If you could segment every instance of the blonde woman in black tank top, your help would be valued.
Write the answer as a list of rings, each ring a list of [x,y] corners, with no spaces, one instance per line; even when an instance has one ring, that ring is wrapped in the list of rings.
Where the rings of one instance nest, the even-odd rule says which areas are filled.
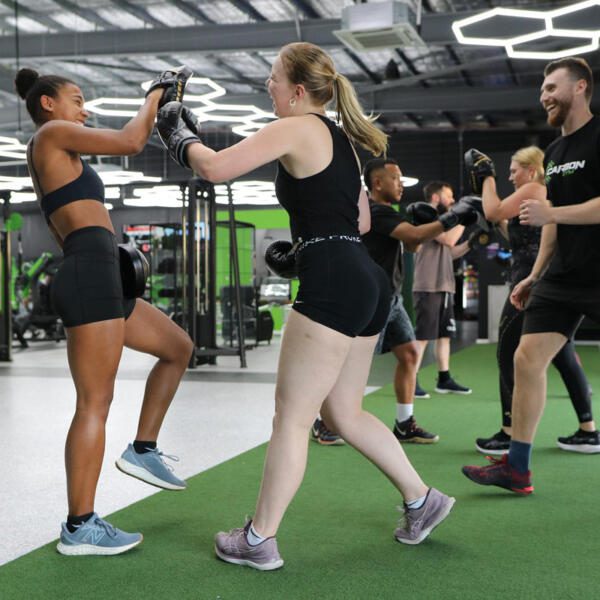
[[[119,271],[118,251],[112,224],[103,200],[103,185],[95,172],[81,161],[80,154],[129,155],[141,152],[150,135],[163,89],[152,91],[135,117],[120,130],[83,128],[88,115],[81,90],[72,81],[56,76],[41,76],[29,69],[21,69],[15,81],[17,89],[38,129],[29,144],[28,165],[50,229],[64,253],[63,264],[54,282],[53,300],[66,327],[68,360],[77,394],[76,410],[67,438],[65,453],[69,510],[67,522],[62,525],[58,551],[68,555],[121,553],[141,543],[142,534],[121,532],[94,513],[95,492],[104,454],[105,425],[113,395],[116,374],[124,345],[159,358],[148,379],[136,437],[137,446],[131,444],[117,463],[121,470],[158,486],[181,490],[186,484],[175,477],[169,481],[154,477],[161,467],[170,473],[156,448],[156,440],[164,417],[185,370],[192,350],[192,343],[186,333],[157,309],[139,298],[130,300],[123,297]],[[155,475],[146,469],[152,463]]]
[[[308,433],[318,411],[342,437],[380,468],[405,498],[408,524],[395,530],[397,541],[412,544],[421,542],[448,514],[455,500],[425,485],[406,457],[391,430],[361,407],[374,348],[390,308],[391,293],[385,272],[370,259],[358,236],[369,228],[369,209],[365,193],[361,192],[360,171],[350,140],[377,155],[386,151],[386,136],[364,117],[349,81],[337,72],[330,57],[321,49],[305,42],[284,46],[273,64],[267,87],[278,119],[237,144],[217,153],[202,144],[180,104],[169,103],[159,112],[158,129],[173,158],[213,183],[233,179],[271,161],[279,160],[276,188],[279,200],[289,212],[293,237],[298,246],[296,258],[301,288],[285,328],[278,367],[273,431],[267,452],[263,480],[254,518],[245,527],[216,534],[215,551],[222,560],[263,570],[277,569],[283,564],[275,538],[278,527],[303,478],[307,456]],[[326,117],[326,106],[335,98],[342,125],[340,129]]]

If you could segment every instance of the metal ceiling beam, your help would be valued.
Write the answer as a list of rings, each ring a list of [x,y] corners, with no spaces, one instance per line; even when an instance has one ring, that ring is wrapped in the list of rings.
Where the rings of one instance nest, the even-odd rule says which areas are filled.
[[[201,10],[201,8],[197,6],[197,3],[192,3],[187,0],[168,0],[169,3],[196,20],[202,23],[213,24],[216,22],[207,16],[205,12]]]
[[[262,21],[243,24],[212,24],[173,28],[157,26],[151,29],[117,30],[86,32],[86,52],[89,57],[120,53],[125,54],[169,54],[187,52],[252,51],[278,49],[285,44],[298,39],[296,21],[273,22]],[[54,34],[21,35],[21,55],[25,58],[65,57],[73,53],[81,33],[73,32],[63,32]],[[456,44],[451,29],[451,22],[474,13],[470,12],[423,15],[421,35],[426,44]],[[339,19],[305,19],[298,22],[302,39],[325,47],[341,47],[341,43],[331,32],[342,27]],[[3,36],[0,40],[0,57],[5,60],[14,56],[14,36]],[[39,19],[40,13],[29,12],[30,17]],[[0,0],[4,4],[11,6],[13,0]],[[138,6],[128,2],[128,9]],[[54,28],[61,28],[56,23]]]
[[[67,11],[79,16],[88,21],[103,28],[112,29],[114,28],[114,24],[106,20],[95,11],[81,6],[77,3],[71,0],[54,0],[55,3]]]

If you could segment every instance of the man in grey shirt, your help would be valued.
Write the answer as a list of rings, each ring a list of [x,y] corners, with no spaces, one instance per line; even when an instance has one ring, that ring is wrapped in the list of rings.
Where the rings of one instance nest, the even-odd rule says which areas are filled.
[[[420,366],[427,343],[431,340],[435,340],[435,352],[438,369],[438,376],[435,391],[441,393],[471,394],[472,390],[457,383],[449,373],[450,341],[456,330],[453,307],[455,288],[453,261],[470,251],[468,242],[457,244],[464,231],[464,227],[460,225],[439,235],[433,240],[423,243],[416,254],[413,287],[413,295],[416,318],[416,337],[419,354],[418,365]],[[451,186],[447,182],[434,181],[427,184],[424,188],[425,201],[433,205],[441,213],[445,212],[455,203]]]

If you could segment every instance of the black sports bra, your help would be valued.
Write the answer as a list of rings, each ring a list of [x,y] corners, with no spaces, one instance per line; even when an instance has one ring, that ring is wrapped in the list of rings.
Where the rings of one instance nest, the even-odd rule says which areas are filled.
[[[82,172],[76,179],[47,194],[43,194],[39,182],[33,163],[32,155],[33,151],[33,138],[28,145],[27,152],[28,166],[40,204],[46,220],[48,223],[51,214],[61,207],[77,200],[88,199],[96,200],[104,204],[105,199],[104,194],[104,184],[93,168],[80,159],[82,164]]]

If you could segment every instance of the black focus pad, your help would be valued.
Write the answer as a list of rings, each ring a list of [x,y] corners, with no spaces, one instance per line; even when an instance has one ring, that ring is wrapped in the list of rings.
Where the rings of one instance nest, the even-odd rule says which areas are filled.
[[[149,265],[143,253],[138,249],[128,244],[119,244],[119,248],[120,268],[123,291],[125,298],[131,299],[143,296],[149,272]]]
[[[421,201],[419,202],[415,202],[409,205],[406,210],[408,221],[412,224],[416,226],[433,222],[438,219],[438,212],[434,206],[426,202]]]
[[[167,103],[173,101],[182,102],[186,85],[193,72],[188,66],[183,66],[178,70],[169,70],[165,71],[152,81],[146,93],[146,96],[157,88],[161,88],[164,90],[158,106],[160,108]]]
[[[472,148],[465,153],[464,158],[465,168],[468,174],[472,191],[474,194],[481,195],[485,178],[489,176],[496,177],[494,164],[490,157],[476,149]]]
[[[291,242],[280,240],[270,244],[266,250],[265,255],[265,261],[269,269],[278,276],[289,279],[297,278],[298,274],[296,262],[296,255]]]

